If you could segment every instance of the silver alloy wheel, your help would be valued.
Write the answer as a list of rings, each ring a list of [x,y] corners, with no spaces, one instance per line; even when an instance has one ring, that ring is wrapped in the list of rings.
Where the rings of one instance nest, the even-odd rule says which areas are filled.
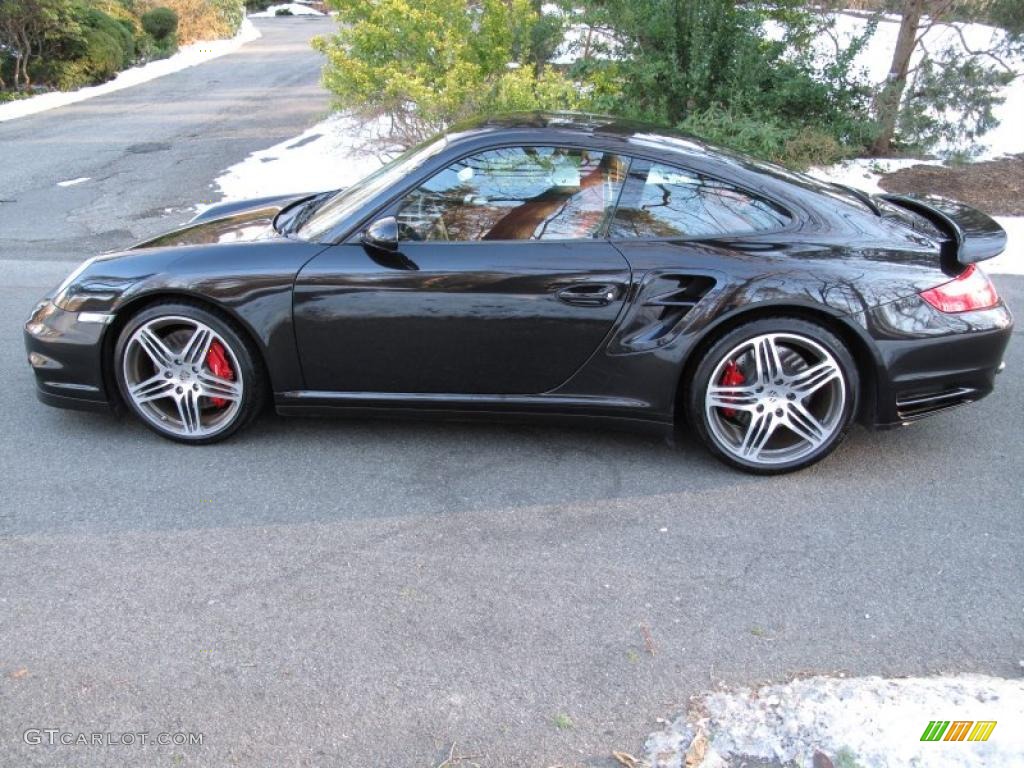
[[[705,410],[711,434],[722,449],[738,459],[757,464],[778,464],[800,460],[815,452],[831,438],[842,425],[847,394],[844,376],[836,359],[825,347],[808,337],[793,333],[768,333],[746,340],[732,348],[715,366],[705,396]],[[728,370],[736,371],[741,379],[740,383],[723,382]]]
[[[206,437],[222,431],[232,423],[241,406],[243,387],[238,359],[228,343],[210,327],[194,319],[181,316],[166,316],[153,319],[136,329],[127,343],[123,356],[123,374],[127,393],[140,413],[161,430],[185,437]],[[214,374],[207,361],[211,345],[216,341],[221,346],[235,376],[232,380]]]

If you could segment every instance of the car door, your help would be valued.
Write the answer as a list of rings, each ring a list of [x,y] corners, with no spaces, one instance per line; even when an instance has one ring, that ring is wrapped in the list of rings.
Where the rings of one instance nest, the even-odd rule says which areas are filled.
[[[377,215],[396,217],[398,248],[389,252],[352,241],[328,248],[303,268],[296,283],[294,309],[297,338],[307,389],[352,392],[486,394],[537,394],[556,388],[582,366],[607,337],[627,298],[631,275],[629,263],[603,236],[626,173],[623,160],[606,151],[568,147],[514,146],[478,152],[454,162]]]

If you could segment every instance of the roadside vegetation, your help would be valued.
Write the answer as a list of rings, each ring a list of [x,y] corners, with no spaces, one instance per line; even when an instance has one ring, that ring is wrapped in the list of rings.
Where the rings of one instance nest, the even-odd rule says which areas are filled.
[[[1024,0],[863,0],[821,5],[800,0],[778,0],[772,4],[713,0],[327,0],[338,15],[338,32],[313,44],[327,56],[324,79],[339,108],[381,123],[390,142],[407,147],[474,114],[541,109],[594,111],[663,124],[730,147],[798,168],[866,154],[925,153],[941,145],[945,152],[970,156],[975,140],[993,127],[1001,88],[1020,74],[1024,53]],[[884,13],[900,22],[899,41],[892,52],[890,75],[880,87],[853,63],[876,32]],[[933,25],[945,22],[982,22],[1003,30],[981,49],[953,42],[937,50],[925,46],[924,37]],[[837,11],[855,5],[867,20],[853,38],[840,41],[834,32]],[[819,45],[822,39],[836,41],[833,47]]]
[[[236,0],[0,0],[0,102],[28,96],[49,89],[70,90],[107,81],[125,68],[170,56],[182,45],[201,39],[227,38],[236,32],[243,18],[242,5]]]

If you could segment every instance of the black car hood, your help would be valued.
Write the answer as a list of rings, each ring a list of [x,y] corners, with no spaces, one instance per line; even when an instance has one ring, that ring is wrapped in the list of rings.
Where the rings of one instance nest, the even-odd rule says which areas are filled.
[[[309,197],[308,193],[304,194],[231,203],[215,207],[201,214],[186,226],[135,245],[133,249],[249,242],[281,238],[281,234],[273,226],[275,217],[286,207]]]

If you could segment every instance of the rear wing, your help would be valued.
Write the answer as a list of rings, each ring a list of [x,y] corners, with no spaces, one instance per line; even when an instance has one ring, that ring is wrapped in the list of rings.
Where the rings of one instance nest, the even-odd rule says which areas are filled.
[[[923,216],[948,236],[949,240],[943,243],[943,256],[947,255],[965,266],[995,257],[1005,250],[1007,243],[1006,231],[992,218],[976,209],[958,202],[936,197],[913,197],[905,195],[883,194],[879,198]]]

